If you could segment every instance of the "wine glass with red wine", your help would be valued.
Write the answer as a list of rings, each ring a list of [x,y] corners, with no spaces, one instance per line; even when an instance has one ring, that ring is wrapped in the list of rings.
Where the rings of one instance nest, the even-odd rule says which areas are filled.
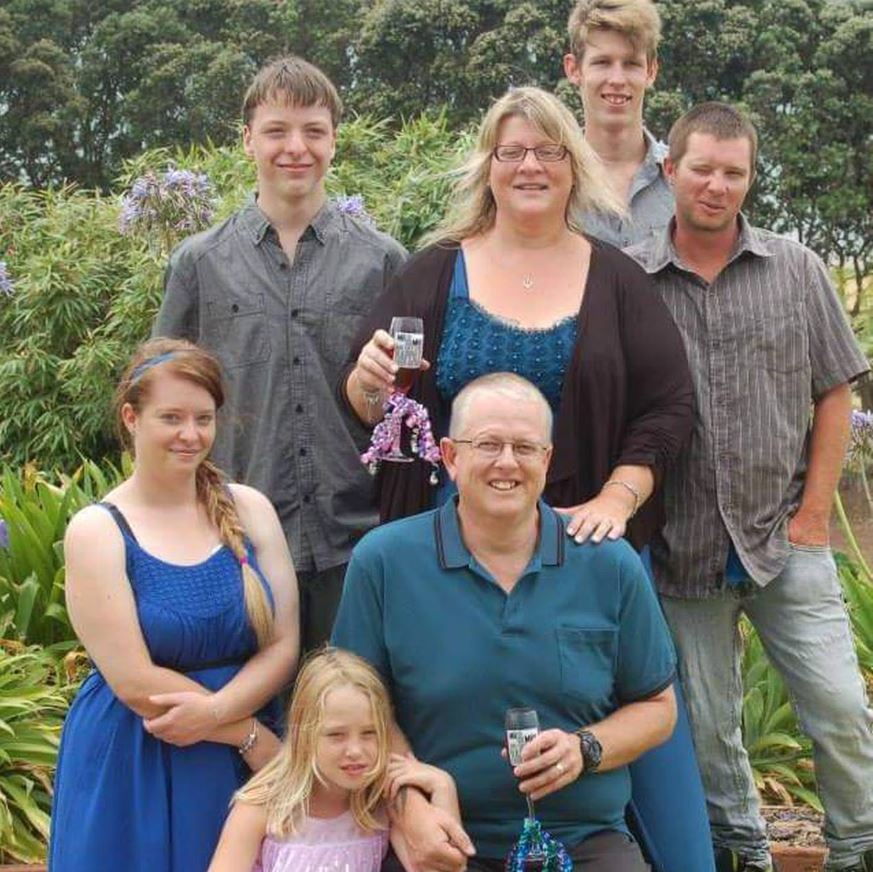
[[[423,353],[424,336],[422,319],[414,317],[393,317],[390,327],[390,335],[394,341],[393,360],[398,365],[393,391],[404,395],[408,392],[420,370]],[[406,456],[401,449],[403,418],[399,410],[395,408],[389,412],[392,421],[394,434],[390,450],[382,459],[390,462],[411,463],[414,458]]]
[[[404,394],[408,392],[419,372],[423,354],[424,335],[422,318],[414,317],[393,317],[390,328],[390,335],[394,341],[393,358],[398,367],[395,377],[395,390]]]

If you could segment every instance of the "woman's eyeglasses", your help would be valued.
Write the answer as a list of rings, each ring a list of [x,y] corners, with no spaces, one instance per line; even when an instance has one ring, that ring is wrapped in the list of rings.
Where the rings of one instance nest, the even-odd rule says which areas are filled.
[[[556,144],[544,144],[533,147],[526,147],[519,145],[500,145],[495,147],[492,152],[495,159],[502,162],[523,162],[529,152],[533,152],[539,162],[557,162],[563,160],[568,154],[567,146]]]

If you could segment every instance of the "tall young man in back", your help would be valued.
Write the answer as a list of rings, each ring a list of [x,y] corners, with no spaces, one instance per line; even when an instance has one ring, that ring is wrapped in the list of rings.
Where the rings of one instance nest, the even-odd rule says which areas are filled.
[[[571,13],[568,24],[570,51],[564,58],[565,75],[578,88],[584,110],[585,137],[604,163],[609,180],[616,192],[628,205],[628,216],[624,218],[595,214],[588,216],[586,231],[621,248],[639,242],[666,225],[672,215],[673,199],[662,169],[667,146],[656,140],[643,124],[644,93],[654,83],[658,70],[657,52],[661,31],[660,18],[652,0],[579,0]]]
[[[355,436],[334,401],[334,386],[360,321],[405,255],[400,245],[361,220],[339,211],[326,197],[324,180],[334,154],[342,106],[335,87],[319,69],[297,57],[272,61],[257,74],[245,97],[243,108],[243,146],[257,168],[257,194],[226,221],[183,242],[171,255],[162,303],[153,334],[185,337],[213,351],[223,364],[229,390],[224,412],[228,421],[212,452],[215,460],[233,480],[243,481],[267,493],[276,507],[290,545],[300,585],[302,648],[308,651],[329,638],[350,548],[377,520],[370,477],[359,460]]]
[[[578,0],[567,21],[570,50],[564,57],[565,76],[578,88],[584,111],[584,132],[587,140],[603,162],[611,186],[628,207],[626,217],[591,212],[586,217],[585,232],[621,248],[643,240],[665,227],[673,212],[673,196],[664,176],[663,161],[668,148],[643,127],[643,113],[646,90],[654,83],[658,70],[657,51],[661,33],[661,20],[652,0]],[[677,693],[678,719],[674,734],[667,743],[641,757],[631,766],[633,801],[630,811],[655,872],[709,872],[713,869],[703,790],[694,755],[689,726],[681,693]],[[663,791],[664,778],[670,778],[673,790],[668,798]]]

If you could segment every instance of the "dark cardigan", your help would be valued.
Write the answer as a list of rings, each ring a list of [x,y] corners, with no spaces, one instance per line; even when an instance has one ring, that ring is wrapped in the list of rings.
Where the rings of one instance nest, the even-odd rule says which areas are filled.
[[[577,340],[565,377],[554,435],[554,449],[544,496],[555,507],[573,506],[595,497],[617,464],[645,465],[653,468],[657,487],[670,460],[676,457],[690,432],[693,418],[693,389],[682,339],[666,306],[658,296],[647,274],[632,260],[607,243],[591,238],[592,253],[586,289],[578,316]],[[446,434],[450,410],[437,391],[434,374],[458,245],[447,243],[420,251],[399,269],[358,332],[343,379],[343,386],[361,350],[377,328],[388,329],[392,316],[415,315],[424,320],[424,356],[433,366],[416,380],[409,394],[430,409],[436,439]],[[379,475],[379,502],[382,522],[431,509],[436,489],[429,484],[430,466],[418,460],[410,464],[382,464]],[[639,550],[663,523],[663,504],[656,490],[629,525],[628,538]],[[342,390],[342,396],[350,414],[354,415]]]

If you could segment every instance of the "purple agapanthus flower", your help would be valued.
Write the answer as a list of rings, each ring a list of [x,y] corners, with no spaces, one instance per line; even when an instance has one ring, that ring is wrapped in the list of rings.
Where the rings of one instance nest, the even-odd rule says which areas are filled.
[[[139,234],[149,238],[155,238],[170,245],[182,236],[207,228],[214,216],[212,184],[206,174],[170,167],[160,176],[151,171],[134,181],[129,191],[122,199],[119,228],[122,233],[128,235]]]
[[[356,194],[352,195],[341,195],[336,197],[334,201],[337,208],[340,212],[360,219],[370,224],[374,223],[372,218],[367,211],[362,195]]]
[[[0,294],[11,296],[14,292],[15,288],[12,280],[8,273],[5,261],[0,261]]]
[[[10,541],[8,525],[4,519],[0,518],[0,549],[8,549]]]
[[[863,463],[873,459],[873,411],[865,410],[853,410],[851,414],[851,420],[850,439],[848,451],[848,458],[849,462]]]

